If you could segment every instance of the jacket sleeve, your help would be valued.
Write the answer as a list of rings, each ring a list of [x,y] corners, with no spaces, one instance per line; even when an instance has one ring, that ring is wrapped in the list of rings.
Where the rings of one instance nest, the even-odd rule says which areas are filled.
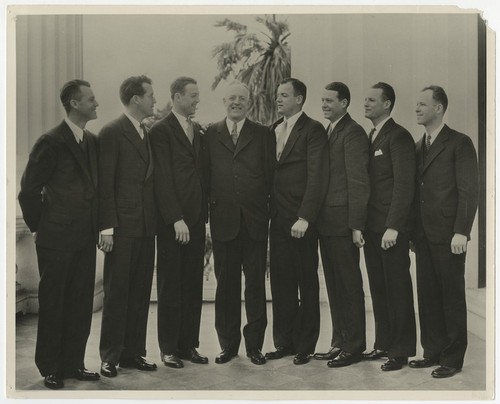
[[[464,135],[462,139],[458,145],[455,152],[455,176],[457,185],[458,199],[457,213],[454,225],[454,232],[464,235],[469,239],[471,230],[477,209],[478,203],[479,186],[478,175],[478,164],[475,149],[470,138]]]
[[[367,216],[367,205],[370,193],[370,188],[368,171],[369,151],[368,138],[361,127],[355,127],[354,130],[346,134],[344,146],[345,154],[345,163],[347,182],[348,208],[348,225],[350,229],[364,230]]]
[[[390,151],[394,178],[391,204],[385,224],[387,228],[391,228],[399,231],[407,226],[413,204],[416,166],[415,159],[415,144],[412,137],[405,129],[393,135],[390,141]]]
[[[306,220],[310,223],[315,222],[327,191],[329,177],[328,162],[328,148],[326,132],[322,125],[318,122],[313,122],[307,135],[307,180],[306,189],[297,216]]]
[[[36,142],[30,154],[29,159],[21,180],[20,187],[20,192],[18,196],[19,203],[26,223],[31,232],[36,232],[40,221],[43,205],[42,191],[44,186],[48,183],[57,165],[57,153],[55,147],[51,142],[49,136],[43,135]]]

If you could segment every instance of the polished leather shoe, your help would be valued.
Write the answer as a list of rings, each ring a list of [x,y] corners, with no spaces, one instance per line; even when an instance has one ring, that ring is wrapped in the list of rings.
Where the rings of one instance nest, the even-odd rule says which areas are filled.
[[[218,355],[217,355],[215,359],[215,363],[219,364],[223,364],[229,362],[233,357],[237,356],[237,353],[229,350],[224,350]]]
[[[76,379],[82,381],[95,381],[100,379],[100,377],[98,373],[89,371],[85,368],[80,368],[82,369],[77,369],[71,372],[67,373],[67,377]]]
[[[208,358],[199,354],[195,348],[192,348],[182,352],[179,356],[182,359],[189,360],[193,363],[198,364],[208,364],[209,362]]]
[[[361,354],[355,354],[342,351],[336,358],[327,362],[327,366],[331,368],[343,367],[348,366],[352,364],[360,362],[362,358]]]
[[[60,378],[55,374],[51,374],[46,376],[45,375],[44,382],[45,387],[52,389],[60,389],[64,387],[64,384],[61,378]]]
[[[412,368],[427,368],[433,366],[438,365],[438,361],[437,361],[433,359],[426,358],[422,358],[424,359],[417,360],[413,360],[409,362],[409,367]]]
[[[310,355],[308,354],[298,352],[294,357],[293,362],[296,365],[300,365],[308,363],[310,359]]]
[[[405,357],[398,357],[394,358],[389,358],[385,363],[381,365],[381,369],[384,371],[392,371],[399,370],[405,365],[408,363],[408,359]]]
[[[340,348],[336,347],[331,347],[329,351],[325,353],[315,353],[313,356],[314,359],[319,360],[332,360],[336,358],[342,351]]]
[[[362,354],[362,359],[365,360],[374,360],[382,358],[388,357],[388,355],[387,351],[380,350],[376,349],[375,349],[371,351],[372,352]]]
[[[256,349],[252,349],[248,351],[247,352],[247,357],[250,358],[251,362],[256,365],[261,365],[266,363],[266,360],[260,350]]]
[[[294,354],[294,352],[290,349],[283,347],[278,347],[277,346],[276,351],[269,352],[265,354],[265,358],[269,360],[274,360],[283,358],[285,356],[289,356]]]
[[[117,370],[115,365],[108,362],[102,362],[100,371],[101,375],[105,376],[106,377],[116,377],[117,375]]]
[[[162,362],[163,362],[165,366],[172,368],[179,369],[184,367],[184,365],[181,359],[175,355],[171,354],[164,354],[166,355],[162,355]]]
[[[144,371],[153,371],[157,369],[157,365],[155,363],[149,362],[144,358],[140,356],[137,356],[137,357],[130,359],[120,361],[119,366],[122,368],[133,368]]]
[[[462,370],[457,368],[446,366],[440,366],[440,367],[432,371],[431,375],[435,378],[445,378],[454,376],[457,373],[461,371]]]

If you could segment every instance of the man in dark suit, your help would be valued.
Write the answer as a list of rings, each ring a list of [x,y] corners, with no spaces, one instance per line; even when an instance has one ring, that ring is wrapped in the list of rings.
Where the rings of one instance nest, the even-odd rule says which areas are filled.
[[[125,113],[118,118],[103,127],[99,134],[100,222],[102,249],[105,253],[103,286],[104,296],[100,344],[101,374],[107,377],[117,376],[116,364],[122,367],[131,367],[147,371],[156,369],[156,364],[145,361],[146,347],[146,330],[154,264],[156,221],[153,181],[153,159],[147,132],[141,122],[145,118],[152,115],[155,102],[151,80],[145,76],[127,78],[120,87],[120,98],[125,108]]]
[[[194,363],[207,364],[209,359],[198,353],[202,297],[205,239],[205,225],[207,218],[207,203],[203,173],[200,125],[191,120],[195,113],[200,98],[196,80],[188,77],[179,77],[170,86],[171,97],[173,104],[172,112],[153,126],[150,135],[155,167],[155,195],[159,213],[158,222],[157,253],[158,329],[158,337],[162,360],[166,366],[174,368],[183,368],[182,359],[187,359]]]
[[[436,378],[451,377],[462,369],[467,343],[467,314],[464,281],[466,250],[478,203],[478,169],[476,153],[471,139],[467,136],[451,129],[442,122],[448,105],[448,98],[442,87],[430,86],[423,89],[419,95],[416,110],[418,124],[423,125],[426,133],[417,143],[416,149],[417,163],[417,182],[415,202],[417,209],[416,226],[414,239],[417,267],[417,280],[421,341],[424,351],[423,359],[411,361],[409,367],[422,368],[439,365],[431,374]]]
[[[369,171],[371,192],[369,199],[364,251],[375,319],[375,342],[373,351],[364,355],[365,359],[371,360],[388,356],[388,360],[380,367],[385,371],[400,370],[407,362],[409,357],[415,355],[416,345],[416,332],[412,285],[409,270],[410,266],[409,249],[409,232],[411,228],[411,209],[414,192],[415,168],[415,149],[414,142],[409,132],[398,124],[390,117],[395,101],[394,89],[386,83],[380,82],[371,87],[365,99],[365,117],[371,120],[374,127],[369,134],[370,150]]]
[[[265,279],[269,216],[268,206],[275,158],[274,138],[268,127],[253,122],[246,118],[249,106],[249,92],[247,87],[238,81],[230,84],[224,96],[223,100],[227,113],[227,118],[209,127],[206,137],[210,199],[210,221],[217,286],[215,304],[215,324],[222,352],[216,357],[216,363],[222,364],[227,362],[237,355],[241,339],[241,270],[245,277],[245,304],[247,323],[243,330],[247,355],[253,364],[260,365],[266,362],[261,352],[267,323],[266,306]]]
[[[47,388],[56,389],[64,387],[63,378],[70,377],[82,380],[99,380],[99,374],[85,370],[84,359],[87,340],[90,333],[95,275],[97,233],[97,159],[95,135],[85,130],[85,123],[96,118],[97,102],[88,82],[81,80],[72,80],[64,84],[59,95],[67,115],[63,122],[39,138],[31,151],[27,165],[21,181],[21,189],[18,197],[25,221],[30,230],[34,233],[40,278],[38,294],[39,302],[39,313],[35,360]]]
[[[316,221],[323,202],[328,182],[328,149],[326,132],[322,124],[308,117],[302,110],[306,97],[306,86],[297,79],[289,78],[282,82],[277,91],[277,104],[279,113],[284,116],[271,126],[276,135],[276,152],[277,160],[272,197],[273,208],[270,232],[271,287],[273,302],[273,337],[276,350],[266,354],[266,359],[279,359],[286,355],[295,355],[294,363],[298,365],[307,363],[314,351],[319,334],[320,315],[319,311],[318,252],[318,236]],[[300,289],[300,301],[298,294]]]
[[[323,268],[330,306],[333,331],[330,350],[326,353],[318,353],[314,355],[315,359],[329,360],[328,367],[344,367],[360,361],[362,354],[366,347],[364,295],[360,266],[359,267],[360,254],[359,250],[364,244],[362,233],[365,226],[370,189],[368,173],[369,148],[366,134],[362,127],[353,120],[347,112],[351,97],[349,89],[344,83],[334,82],[326,86],[322,98],[322,108],[324,117],[330,121],[327,130],[329,141],[329,186],[318,221],[318,227]]]

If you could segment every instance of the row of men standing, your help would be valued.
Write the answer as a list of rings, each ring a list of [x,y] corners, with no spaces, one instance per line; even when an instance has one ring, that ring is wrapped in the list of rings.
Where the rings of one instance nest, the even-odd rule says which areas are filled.
[[[441,123],[448,104],[445,92],[435,85],[421,91],[416,116],[428,134],[415,145],[409,133],[389,117],[396,99],[392,87],[383,82],[372,86],[365,100],[365,115],[375,126],[369,135],[346,113],[350,102],[349,88],[340,82],[326,86],[322,101],[324,117],[331,121],[327,129],[301,111],[306,98],[306,86],[297,79],[287,79],[278,87],[276,103],[282,118],[269,128],[248,120],[249,92],[243,83],[231,83],[223,99],[228,116],[205,131],[192,119],[200,99],[196,80],[182,76],[171,84],[172,112],[148,130],[140,122],[152,115],[155,102],[151,80],[143,75],[125,80],[119,90],[126,113],[103,128],[97,139],[83,128],[88,120],[95,119],[97,103],[88,82],[75,80],[64,85],[60,97],[68,115],[64,122],[36,141],[21,183],[20,202],[27,225],[35,233],[40,274],[40,307],[36,362],[48,388],[61,388],[64,376],[95,381],[100,375],[86,370],[83,361],[90,326],[95,268],[95,242],[104,253],[104,302],[100,343],[101,375],[115,377],[119,366],[155,371],[156,365],[145,359],[146,328],[154,262],[154,237],[157,233],[158,336],[162,362],[172,368],[183,368],[183,360],[204,364],[209,360],[198,353],[206,221],[209,216],[216,275],[216,328],[222,350],[214,361],[224,364],[237,355],[241,339],[241,270],[245,275],[245,303],[247,322],[243,330],[247,355],[255,365],[294,354],[294,364],[306,364],[314,352],[319,333],[318,238],[334,326],[331,347],[327,353],[313,355],[317,359],[328,359],[328,367],[347,366],[365,359],[389,358],[382,366],[383,371],[400,369],[415,352],[416,336],[408,251],[411,238],[416,248],[420,319],[425,359],[410,362],[411,367],[441,366],[432,373],[436,377],[449,377],[461,369],[467,341],[464,283],[465,251],[477,205],[477,160],[471,140]],[[359,263],[359,248],[364,247],[376,325],[375,350],[365,355],[365,319],[364,296]],[[267,323],[265,278],[268,231],[270,246],[274,352],[261,353]]]

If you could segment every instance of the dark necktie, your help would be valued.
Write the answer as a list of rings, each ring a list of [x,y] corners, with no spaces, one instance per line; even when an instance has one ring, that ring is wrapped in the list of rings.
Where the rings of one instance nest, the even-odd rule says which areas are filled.
[[[426,139],[425,144],[426,151],[430,151],[429,150],[431,146],[431,135],[426,135]]]
[[[79,142],[79,145],[83,152],[86,152],[87,148],[87,133],[84,129],[82,138]]]
[[[233,142],[234,145],[236,145],[238,140],[237,123],[234,122],[232,128],[231,134],[231,138]]]
[[[372,128],[371,131],[370,131],[368,136],[370,144],[374,143],[373,142],[374,132],[375,134],[376,129],[374,128]]]
[[[142,129],[142,134],[141,138],[144,139],[145,139],[147,134],[147,130],[145,124],[141,123],[140,125],[141,131]]]

